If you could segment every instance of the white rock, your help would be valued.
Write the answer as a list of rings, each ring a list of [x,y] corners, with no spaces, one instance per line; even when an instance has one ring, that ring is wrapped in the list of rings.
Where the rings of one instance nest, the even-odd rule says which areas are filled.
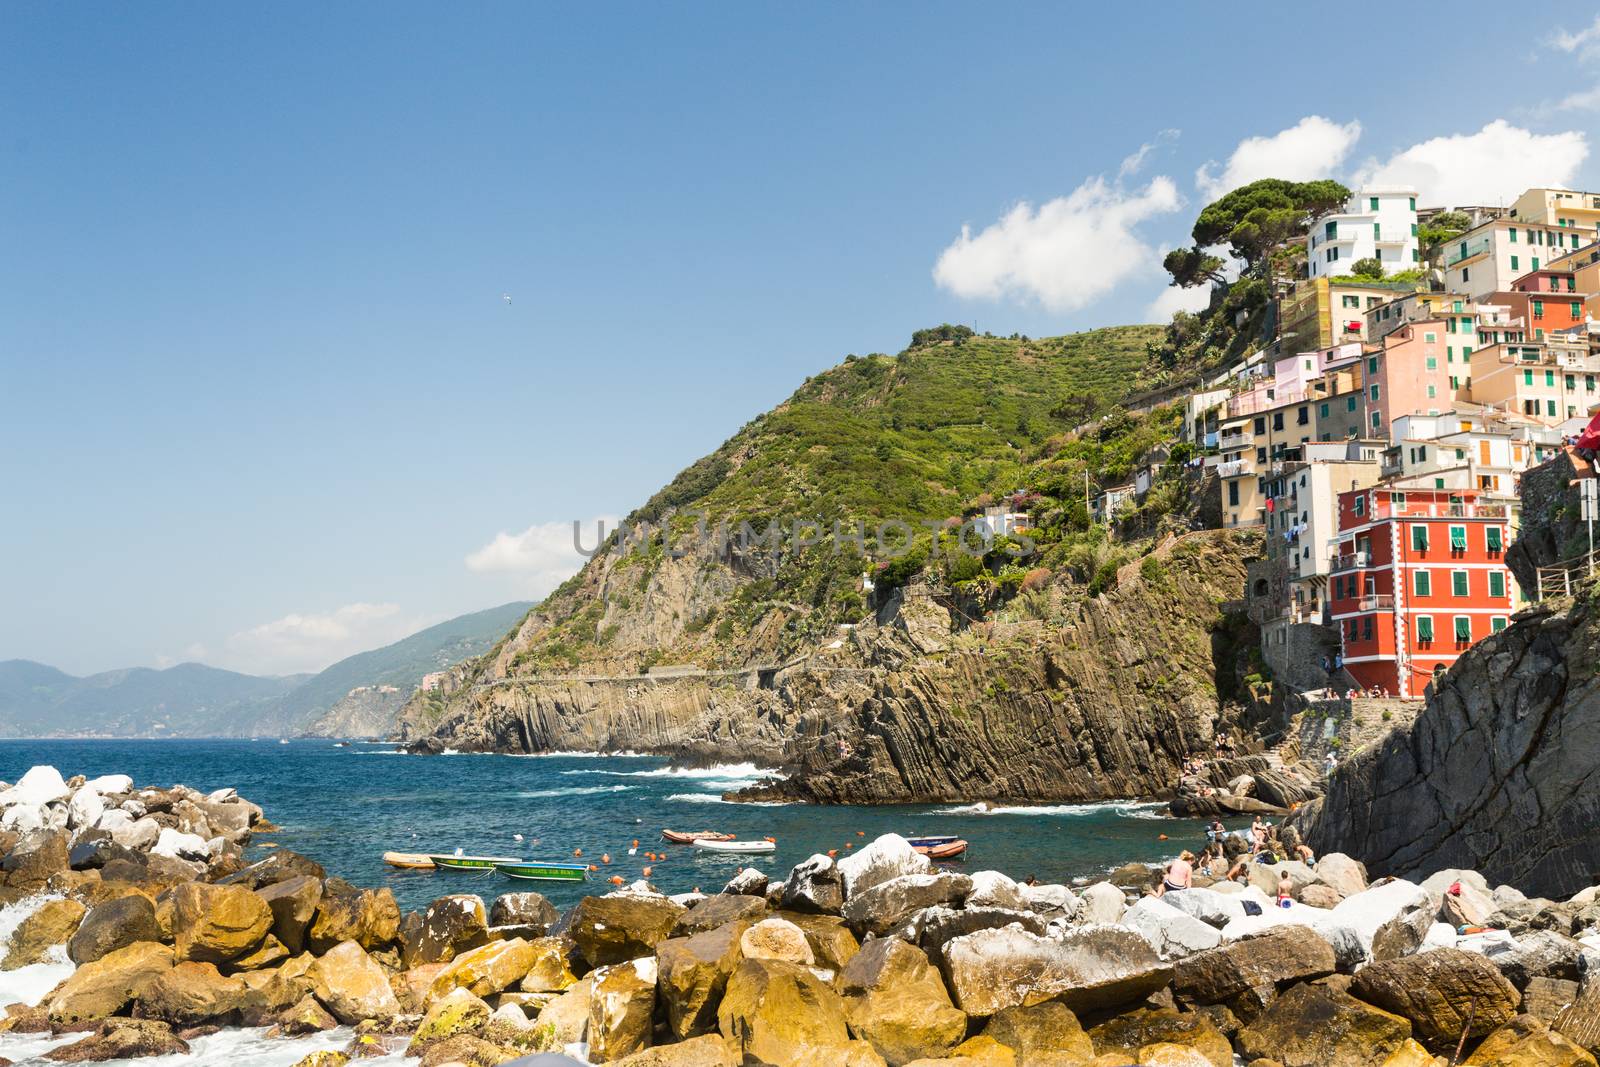
[[[132,787],[132,779],[129,775],[117,774],[98,776],[86,782],[84,788],[91,789],[103,795],[110,794],[119,794],[129,792]]]
[[[1491,899],[1496,908],[1504,907],[1513,904],[1522,903],[1529,899],[1521,891],[1510,885],[1502,885],[1494,888],[1491,894]],[[1596,886],[1585,891],[1600,890],[1600,886]]]
[[[45,812],[41,806],[22,803],[17,803],[6,809],[3,816],[0,816],[0,829],[26,833],[43,828],[45,824]]]
[[[1000,907],[1021,911],[1025,904],[1025,898],[1017,882],[999,872],[986,870],[975,872],[971,875],[972,889],[965,900],[968,907]]]
[[[154,854],[194,861],[203,861],[209,858],[210,852],[206,841],[195,835],[182,833],[169,827],[164,827],[160,830],[156,844],[149,850]]]
[[[113,808],[105,810],[94,824],[95,828],[112,834],[115,840],[115,830],[130,828],[135,821],[133,816],[127,812],[120,809]]]
[[[1246,914],[1239,894],[1227,894],[1216,892],[1209,888],[1198,888],[1169,893],[1163,899],[1175,908],[1213,927],[1220,929],[1236,918],[1241,918]]]
[[[67,828],[68,814],[67,804],[59,802],[54,802],[45,806],[43,810],[44,824],[46,829],[53,830],[63,830]]]
[[[1445,923],[1437,922],[1430,926],[1418,951],[1425,951],[1438,948],[1453,948],[1457,947],[1458,936],[1454,928]]]
[[[54,767],[46,765],[35,765],[7,792],[10,798],[0,797],[0,804],[11,803],[23,803],[40,807],[53,801],[65,799],[71,792],[61,775]]]
[[[1222,936],[1217,929],[1184,912],[1161,898],[1146,896],[1136,901],[1122,916],[1120,925],[1135,930],[1154,946],[1163,959],[1175,959],[1214,947],[1221,943]],[[1178,891],[1172,896],[1182,896],[1185,891]]]
[[[807,966],[815,963],[815,957],[803,930],[788,920],[774,917],[762,920],[744,931],[740,939],[740,950],[746,959],[774,959]]]
[[[75,829],[91,827],[95,824],[105,810],[105,804],[99,793],[85,786],[72,795],[68,805],[68,826]]]
[[[1117,923],[1127,908],[1125,891],[1107,882],[1102,881],[1089,886],[1082,891],[1082,909],[1081,914],[1085,923]]]
[[[1462,869],[1446,869],[1433,873],[1420,884],[1426,892],[1441,897],[1453,882],[1460,881],[1464,887],[1472,888],[1486,896],[1491,892],[1486,880],[1478,871]]]
[[[120,805],[120,809],[128,813],[137,819],[145,816],[148,812],[147,806],[142,802],[131,797]]]
[[[695,892],[678,893],[671,895],[667,898],[674,903],[684,907],[691,907],[707,899],[706,894]]]
[[[1242,894],[1247,887],[1245,883],[1234,881],[1221,881],[1213,883],[1209,888],[1213,892],[1230,896]]]
[[[216,790],[207,795],[206,799],[213,802],[223,802],[232,800],[237,797],[237,793],[235,789],[230,787]]]
[[[1600,894],[1600,885],[1586,887],[1569,897],[1569,902],[1585,906],[1593,903]],[[1499,887],[1496,891],[1497,898],[1501,889],[1507,889],[1511,887]]]
[[[1329,853],[1317,859],[1314,869],[1318,879],[1346,897],[1352,896],[1366,889],[1368,884],[1366,870],[1362,863],[1342,853]]]
[[[1342,923],[1350,927],[1358,938],[1365,953],[1370,956],[1374,937],[1379,928],[1409,908],[1427,904],[1431,897],[1420,885],[1403,879],[1396,879],[1345,898],[1330,913]]]
[[[533,1023],[519,1006],[513,1003],[507,1002],[494,1011],[490,1020],[498,1021],[518,1029],[525,1029],[531,1027]]]
[[[1081,907],[1078,897],[1067,886],[1056,884],[1029,886],[1023,885],[1017,886],[1026,909],[1047,917],[1060,917],[1071,918],[1077,915]]]
[[[905,838],[892,833],[881,836],[857,852],[837,861],[837,868],[841,876],[846,899],[896,877],[928,873],[932,866],[928,858],[916,852]]]
[[[111,832],[114,843],[136,851],[145,852],[152,850],[160,839],[163,829],[153,818],[146,816],[137,819],[127,826],[111,828]]]

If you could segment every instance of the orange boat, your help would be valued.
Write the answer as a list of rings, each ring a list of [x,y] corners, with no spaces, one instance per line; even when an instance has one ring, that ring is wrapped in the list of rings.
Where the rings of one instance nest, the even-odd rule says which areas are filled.
[[[968,847],[968,842],[964,840],[953,840],[936,844],[922,845],[912,845],[915,851],[933,860],[940,860],[955,859],[963,856]]]
[[[736,835],[707,830],[692,832],[675,831],[663,829],[662,834],[663,839],[671,843],[686,844],[692,844],[699,840],[722,841],[735,840]]]

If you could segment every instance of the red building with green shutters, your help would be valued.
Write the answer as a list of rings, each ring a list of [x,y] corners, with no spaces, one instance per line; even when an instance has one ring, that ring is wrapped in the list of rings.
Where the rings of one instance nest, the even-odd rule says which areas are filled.
[[[1330,613],[1341,635],[1344,666],[1363,688],[1376,687],[1401,698],[1420,698],[1435,671],[1449,666],[1469,645],[1504,628],[1513,609],[1513,579],[1503,560],[1509,538],[1510,516],[1506,503],[1484,501],[1472,490],[1398,488],[1390,486],[1341,493],[1339,500],[1337,551],[1330,572]]]

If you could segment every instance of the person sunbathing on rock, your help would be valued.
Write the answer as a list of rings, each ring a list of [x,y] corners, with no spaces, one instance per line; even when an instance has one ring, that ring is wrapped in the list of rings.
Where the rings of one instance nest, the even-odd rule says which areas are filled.
[[[1192,852],[1185,850],[1170,864],[1156,893],[1157,896],[1163,896],[1170,892],[1178,892],[1192,888],[1193,865],[1196,858]]]

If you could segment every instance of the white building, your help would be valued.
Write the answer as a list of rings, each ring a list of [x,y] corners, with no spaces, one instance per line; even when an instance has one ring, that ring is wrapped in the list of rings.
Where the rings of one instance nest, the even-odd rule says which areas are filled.
[[[1378,482],[1381,442],[1356,440],[1345,442],[1309,442],[1297,448],[1298,460],[1284,464],[1267,482],[1266,493],[1272,503],[1266,519],[1266,556],[1283,559],[1288,601],[1286,613],[1274,620],[1280,625],[1321,621],[1326,599],[1327,578],[1333,568],[1338,527],[1338,496],[1341,492],[1371,486]]]
[[[1323,215],[1312,221],[1307,237],[1307,262],[1310,279],[1351,274],[1352,263],[1365,258],[1379,259],[1386,275],[1417,268],[1420,258],[1417,231],[1416,190],[1410,188],[1395,187],[1365,189],[1354,193],[1342,211]]]
[[[1475,300],[1498,291],[1510,291],[1518,278],[1595,240],[1596,228],[1592,225],[1570,226],[1527,222],[1514,218],[1506,217],[1492,220],[1462,234],[1444,245],[1445,287],[1450,293],[1462,293]]]

